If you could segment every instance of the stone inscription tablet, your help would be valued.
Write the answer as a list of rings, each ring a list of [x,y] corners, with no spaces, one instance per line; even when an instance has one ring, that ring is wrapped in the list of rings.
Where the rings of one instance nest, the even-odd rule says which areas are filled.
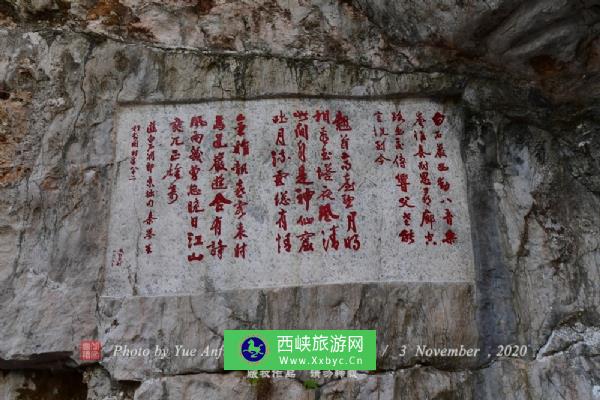
[[[119,109],[116,125],[116,158],[112,196],[105,295],[192,293],[197,291],[333,283],[385,281],[441,282],[472,281],[473,260],[464,169],[459,150],[460,114],[450,107],[424,100],[384,101],[303,99],[271,99],[242,101],[215,101],[182,105],[129,106]]]

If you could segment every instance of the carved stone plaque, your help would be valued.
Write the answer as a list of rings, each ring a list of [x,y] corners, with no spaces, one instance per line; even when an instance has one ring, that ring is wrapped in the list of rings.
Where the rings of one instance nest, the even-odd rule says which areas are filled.
[[[460,113],[452,107],[426,100],[287,99],[215,101],[181,105],[146,105],[121,107],[116,124],[116,158],[112,196],[105,294],[111,296],[193,293],[197,291],[374,281],[455,282],[472,281],[473,259],[464,167],[459,150],[459,136],[463,129]]]

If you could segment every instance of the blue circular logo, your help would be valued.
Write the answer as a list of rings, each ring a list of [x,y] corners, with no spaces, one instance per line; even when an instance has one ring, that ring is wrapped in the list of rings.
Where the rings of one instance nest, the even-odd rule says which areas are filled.
[[[241,353],[244,358],[248,361],[253,362],[257,362],[261,360],[266,354],[267,349],[264,341],[257,337],[249,337],[242,342],[241,349]]]

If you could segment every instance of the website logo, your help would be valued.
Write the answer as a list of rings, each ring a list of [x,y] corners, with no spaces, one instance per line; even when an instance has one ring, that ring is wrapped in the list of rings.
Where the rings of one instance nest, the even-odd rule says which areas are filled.
[[[242,342],[241,349],[241,353],[245,360],[252,362],[257,362],[261,360],[265,356],[267,351],[265,342],[261,339],[253,336],[248,338]]]
[[[376,370],[376,330],[224,330],[224,370],[270,370],[287,371],[310,370],[362,370]]]

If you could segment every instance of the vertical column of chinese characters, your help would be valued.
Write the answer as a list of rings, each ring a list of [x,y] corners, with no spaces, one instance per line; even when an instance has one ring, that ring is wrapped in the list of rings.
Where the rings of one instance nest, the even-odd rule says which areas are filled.
[[[417,159],[418,165],[420,189],[422,194],[421,201],[423,208],[421,217],[420,226],[423,230],[427,232],[424,236],[426,245],[438,245],[434,240],[433,225],[435,222],[435,216],[431,210],[432,199],[430,191],[431,187],[431,179],[429,169],[429,157],[431,153],[426,151],[428,147],[427,138],[425,131],[425,120],[422,111],[416,112],[415,121],[412,126],[413,130],[413,136],[417,144],[417,151],[414,155]]]
[[[340,243],[338,239],[338,232],[339,226],[334,222],[341,217],[334,212],[331,202],[336,200],[333,191],[329,186],[334,183],[334,176],[336,173],[333,166],[332,157],[332,153],[327,146],[330,142],[330,138],[327,125],[331,124],[329,110],[316,110],[313,116],[314,121],[318,124],[319,137],[318,139],[321,144],[321,148],[319,160],[320,162],[316,170],[318,183],[322,188],[317,199],[319,203],[318,208],[318,221],[325,225],[321,231],[323,248],[327,253],[330,249],[338,251]]]
[[[229,147],[228,144],[223,142],[223,137],[225,128],[224,117],[216,114],[214,123],[212,128],[215,132],[212,146],[214,150],[212,164],[209,170],[213,174],[211,182],[211,186],[214,196],[208,206],[214,208],[214,218],[209,229],[213,232],[214,238],[207,247],[212,257],[216,257],[221,261],[225,250],[228,246],[223,241],[221,237],[222,233],[222,226],[223,214],[226,205],[232,204],[232,201],[227,198],[224,193],[228,187],[225,181],[224,172],[229,171],[225,165],[225,149]]]
[[[445,205],[444,214],[442,218],[445,222],[447,226],[443,235],[442,242],[449,245],[453,245],[457,239],[457,235],[452,229],[453,220],[454,216],[450,208],[452,203],[451,199],[449,196],[450,184],[444,176],[449,169],[449,168],[444,161],[447,157],[442,139],[443,139],[443,135],[441,131],[441,126],[445,120],[445,115],[437,111],[432,118],[432,120],[436,128],[434,135],[436,143],[436,151],[434,157],[437,162],[437,169],[440,175],[437,179],[437,183],[441,196],[440,203]]]
[[[415,206],[411,204],[409,186],[411,185],[409,175],[406,169],[406,159],[403,152],[405,149],[404,137],[405,131],[404,126],[405,120],[400,110],[391,112],[391,121],[394,128],[394,143],[395,155],[392,163],[395,169],[398,171],[394,177],[400,194],[398,207],[401,209],[403,226],[399,234],[401,243],[410,244],[415,243],[415,234],[412,228],[412,210]]]
[[[279,209],[276,224],[279,228],[276,236],[277,248],[278,253],[284,251],[288,253],[291,252],[292,245],[291,240],[291,233],[288,232],[287,215],[287,209],[290,204],[289,194],[285,187],[285,181],[289,174],[284,169],[289,158],[286,153],[286,143],[285,138],[286,134],[284,125],[288,122],[288,118],[281,109],[278,114],[272,117],[272,122],[277,128],[277,133],[275,141],[275,147],[271,150],[272,165],[274,172],[273,178],[276,191],[274,199],[275,206]]]
[[[337,111],[334,119],[332,123],[335,127],[336,131],[340,136],[341,164],[340,168],[343,172],[343,182],[337,192],[341,192],[342,202],[347,211],[345,216],[347,223],[346,235],[343,240],[345,249],[349,249],[357,252],[361,246],[360,236],[356,221],[357,213],[354,209],[353,201],[355,200],[354,194],[356,190],[356,184],[351,174],[352,166],[350,151],[350,139],[349,134],[352,130],[349,121],[349,117],[341,112],[343,111]]]
[[[153,173],[155,166],[155,143],[157,130],[155,121],[150,121],[146,129],[147,135],[146,168],[147,176],[145,192],[146,204],[148,214],[147,218],[143,221],[146,226],[144,238],[147,241],[145,245],[145,254],[152,254],[152,240],[156,235],[153,226],[154,222],[157,218],[153,215],[154,201],[156,195],[155,186],[153,179]]]
[[[188,262],[200,262],[205,258],[202,252],[204,243],[202,235],[199,231],[199,216],[205,211],[202,207],[201,198],[202,192],[198,182],[202,171],[203,157],[202,144],[205,135],[199,131],[208,125],[201,115],[196,115],[191,118],[190,123],[191,133],[190,140],[191,144],[189,156],[190,162],[190,167],[188,171],[190,182],[187,193],[188,198],[187,205],[187,211],[189,218],[189,230],[187,233],[187,243],[188,253],[187,258]]]
[[[171,150],[169,158],[169,165],[165,174],[163,175],[162,180],[168,180],[167,204],[171,205],[177,201],[179,197],[177,189],[177,182],[182,179],[182,168],[180,162],[181,154],[178,148],[184,144],[180,136],[183,132],[183,122],[180,118],[176,117],[170,122],[171,138],[170,146]]]
[[[295,189],[297,204],[304,207],[305,214],[300,214],[298,224],[304,227],[302,233],[296,236],[300,242],[298,253],[309,252],[314,252],[314,246],[312,239],[316,234],[308,230],[307,226],[314,222],[314,217],[310,213],[310,203],[315,193],[312,187],[314,183],[310,178],[306,167],[307,157],[307,150],[309,139],[308,113],[304,111],[297,111],[293,114],[296,124],[294,131],[294,137],[297,147],[298,166],[297,173],[295,177]]]
[[[129,180],[136,180],[136,174],[138,170],[137,164],[137,160],[139,147],[139,134],[142,126],[136,124],[132,127],[131,134],[131,141],[130,164],[130,175]]]
[[[238,222],[236,226],[236,232],[234,236],[235,243],[234,252],[234,257],[246,259],[247,244],[245,240],[247,236],[243,221],[245,214],[246,216],[245,207],[248,205],[245,184],[242,176],[247,173],[247,162],[241,162],[246,160],[250,153],[249,143],[245,136],[247,125],[245,124],[246,116],[240,113],[236,118],[236,140],[233,148],[234,160],[234,164],[233,171],[237,178],[235,186],[234,194],[236,198],[235,211],[234,215]],[[245,166],[242,171],[241,165]]]
[[[395,175],[396,185],[400,191],[399,206],[403,215],[403,219],[405,226],[409,226],[411,222],[411,213],[405,210],[415,207],[410,204],[410,196],[408,196],[409,177],[406,171],[406,161],[403,155],[402,151],[404,147],[403,139],[404,131],[401,124],[405,121],[400,111],[396,111],[391,113],[392,125],[396,124],[392,141],[394,144],[394,160],[388,157],[386,151],[386,143],[390,137],[390,133],[386,131],[384,114],[378,110],[373,114],[374,120],[373,132],[374,140],[374,145],[377,155],[374,161],[380,167],[390,161],[400,171]],[[414,232],[409,229],[403,229],[399,235],[402,241],[408,243],[414,243]]]
[[[307,157],[307,150],[309,139],[308,112],[304,111],[296,110],[293,114],[296,124],[294,131],[294,137],[298,149],[297,154],[299,164],[295,180],[296,187],[295,189],[297,204],[303,207],[306,214],[300,214],[297,224],[304,227],[303,232],[296,236],[301,242],[297,252],[314,252],[314,246],[312,239],[316,234],[308,230],[307,226],[314,224],[314,217],[310,213],[310,203],[316,192],[312,189],[314,182],[310,180],[306,167]]]

